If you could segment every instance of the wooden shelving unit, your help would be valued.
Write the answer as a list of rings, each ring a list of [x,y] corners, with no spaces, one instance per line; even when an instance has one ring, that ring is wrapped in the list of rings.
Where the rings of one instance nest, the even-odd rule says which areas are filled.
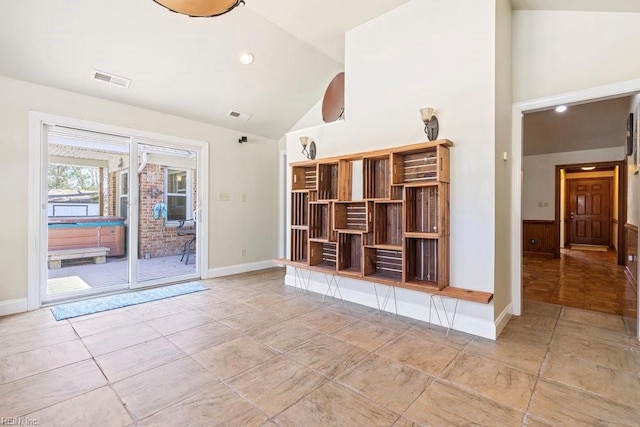
[[[449,148],[453,145],[447,139],[388,149],[292,164],[291,227],[291,254],[286,263],[313,270],[464,299],[487,303],[491,300],[492,294],[449,287]],[[353,176],[355,170],[361,171],[362,176]],[[354,200],[352,195],[361,195],[361,200]],[[355,188],[358,182],[363,188]],[[363,162],[356,168],[356,162]]]

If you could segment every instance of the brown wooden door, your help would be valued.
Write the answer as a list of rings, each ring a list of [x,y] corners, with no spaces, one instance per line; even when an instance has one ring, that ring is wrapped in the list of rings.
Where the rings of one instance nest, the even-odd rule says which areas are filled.
[[[568,180],[567,202],[569,229],[569,243],[576,244],[605,245],[610,246],[611,179],[600,179],[578,179]]]

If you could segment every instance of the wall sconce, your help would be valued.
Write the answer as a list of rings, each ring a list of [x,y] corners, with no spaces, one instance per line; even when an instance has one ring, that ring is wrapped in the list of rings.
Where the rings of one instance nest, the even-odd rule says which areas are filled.
[[[300,138],[301,144],[303,148],[302,152],[307,158],[311,160],[315,159],[316,155],[316,147],[315,143],[310,137],[304,136]]]
[[[432,108],[421,108],[420,112],[423,123],[424,121],[425,128],[424,130],[427,136],[430,141],[437,139],[439,129],[439,125],[437,117],[433,114],[435,110]]]

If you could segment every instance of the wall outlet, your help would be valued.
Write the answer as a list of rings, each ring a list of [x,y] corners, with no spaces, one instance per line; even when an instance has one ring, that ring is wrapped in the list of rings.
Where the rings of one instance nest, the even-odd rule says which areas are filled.
[[[247,193],[243,193],[245,192],[241,193],[241,202],[246,202],[247,200]]]
[[[532,245],[536,243],[536,240],[535,239],[531,239],[530,241],[530,245],[531,243]]]
[[[244,256],[242,257],[246,256],[246,250],[247,249],[243,248],[241,250],[241,256]]]

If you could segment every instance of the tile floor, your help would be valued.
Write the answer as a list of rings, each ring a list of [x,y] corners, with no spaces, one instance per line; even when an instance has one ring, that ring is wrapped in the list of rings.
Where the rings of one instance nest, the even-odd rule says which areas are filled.
[[[422,322],[377,313],[369,308],[333,300],[323,303],[317,294],[305,294],[283,285],[281,268],[208,281],[212,290],[56,323],[48,309],[0,319],[0,417],[19,417],[23,424],[37,420],[38,425],[155,426],[174,425],[277,426],[363,426],[471,425],[520,426],[637,425],[640,417],[640,344],[635,338],[637,320],[526,300],[523,316],[512,319],[496,342],[454,331],[447,339],[441,329],[430,329]]]

